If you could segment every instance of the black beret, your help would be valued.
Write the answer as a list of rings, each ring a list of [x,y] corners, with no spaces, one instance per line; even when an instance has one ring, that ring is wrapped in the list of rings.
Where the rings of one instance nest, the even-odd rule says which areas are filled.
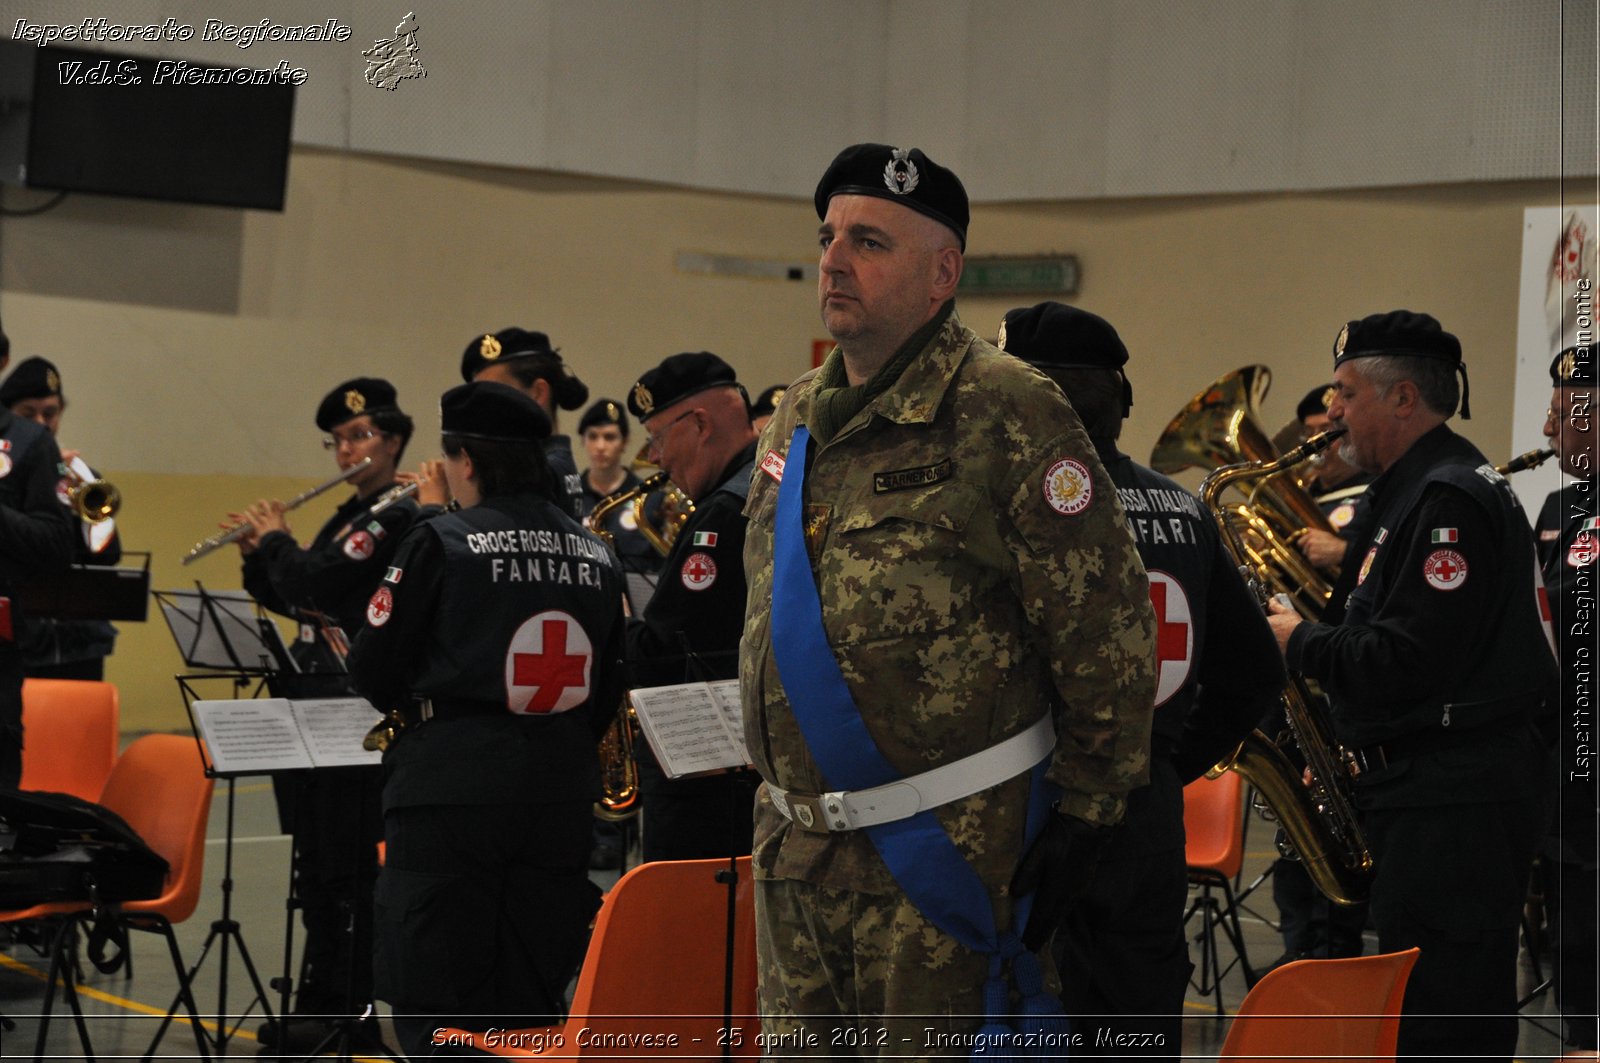
[[[1331,384],[1324,384],[1311,389],[1300,402],[1296,409],[1296,419],[1303,422],[1308,417],[1326,413],[1331,403],[1335,387]]]
[[[589,428],[606,425],[615,425],[620,428],[622,436],[626,438],[629,433],[629,423],[618,402],[610,399],[601,399],[590,406],[579,420],[577,430],[580,436]]]
[[[328,431],[358,416],[398,410],[396,390],[388,381],[376,378],[358,378],[345,382],[334,388],[321,402],[317,410],[315,420],[319,430]]]
[[[716,387],[738,387],[735,370],[712,352],[677,353],[664,359],[659,365],[643,374],[632,388],[628,403],[629,410],[643,422],[658,411],[694,394]]]
[[[464,349],[461,365],[462,378],[469,382],[485,368],[496,363],[524,357],[545,356],[559,363],[561,359],[558,352],[552,347],[547,334],[510,327],[493,334],[483,334],[474,338]]]
[[[767,416],[774,414],[777,406],[781,401],[787,389],[787,385],[773,385],[762,391],[752,405],[751,410],[752,417]]]
[[[1032,307],[1012,309],[1004,315],[997,338],[997,346],[1033,365],[1059,368],[1120,370],[1130,359],[1127,350],[1113,326],[1093,312],[1047,300]]]
[[[1444,331],[1438,321],[1430,315],[1403,310],[1395,310],[1348,322],[1336,338],[1333,349],[1335,368],[1352,359],[1379,356],[1419,357],[1439,360],[1459,371],[1462,381],[1461,412],[1463,419],[1470,419],[1467,378],[1459,341],[1454,335]]]
[[[552,430],[551,420],[541,406],[522,391],[500,383],[479,381],[456,386],[443,394],[440,401],[441,426],[443,434],[475,439],[512,442],[539,443],[550,437]]]
[[[1401,356],[1435,358],[1456,366],[1461,363],[1461,346],[1456,336],[1444,331],[1437,320],[1430,315],[1398,310],[1386,313],[1370,315],[1357,321],[1348,322],[1337,337],[1333,350],[1335,367],[1351,359],[1374,356]]]
[[[1556,355],[1549,368],[1553,386],[1568,386],[1573,385],[1592,386],[1597,383],[1597,377],[1593,349],[1590,345],[1580,345],[1567,348]]]
[[[818,217],[825,220],[829,200],[837,194],[852,194],[878,197],[902,204],[951,228],[957,235],[964,251],[969,217],[969,202],[964,186],[954,173],[932,161],[919,149],[904,150],[887,145],[866,143],[848,147],[837,155],[820,180],[813,196]]]
[[[0,387],[0,407],[7,407],[24,400],[63,395],[59,373],[56,367],[45,358],[34,356],[19,363]]]

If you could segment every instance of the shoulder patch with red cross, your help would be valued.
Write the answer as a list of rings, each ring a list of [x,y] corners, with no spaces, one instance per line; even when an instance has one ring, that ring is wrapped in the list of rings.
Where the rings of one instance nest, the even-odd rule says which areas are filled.
[[[703,591],[709,589],[714,583],[717,577],[717,566],[711,555],[703,551],[697,551],[687,556],[680,569],[680,579],[685,588],[691,591]]]

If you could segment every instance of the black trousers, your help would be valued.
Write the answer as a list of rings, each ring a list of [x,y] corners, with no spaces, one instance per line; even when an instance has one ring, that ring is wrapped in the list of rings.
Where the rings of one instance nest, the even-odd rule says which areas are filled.
[[[591,801],[542,804],[399,807],[385,810],[387,854],[375,894],[376,995],[392,1004],[401,1051],[414,1058],[432,1056],[438,1029],[451,1026],[474,1030],[550,1025],[563,1019],[565,987],[582,957],[590,921],[599,905],[599,891],[586,876],[591,840]]]
[[[293,836],[295,868],[295,891],[305,932],[302,973],[294,1006],[295,1013],[340,1016],[356,1014],[372,1000],[372,900],[377,871],[376,843],[382,838],[381,768],[374,766],[277,773],[273,778],[282,828]]]
[[[0,789],[16,789],[20,784],[23,741],[21,689],[23,674],[20,652],[13,641],[0,641]]]
[[[1273,897],[1280,914],[1281,930],[1286,952],[1318,958],[1344,958],[1361,956],[1364,947],[1362,934],[1368,918],[1368,905],[1364,903],[1348,906],[1335,904],[1319,891],[1301,861],[1279,858],[1273,866]]]
[[[1497,803],[1366,809],[1362,825],[1376,862],[1371,905],[1382,953],[1417,947],[1422,948],[1405,993],[1398,1054],[1403,1057],[1511,1059],[1517,1045],[1517,949],[1521,914],[1542,815],[1538,793],[1529,785],[1526,795]]]
[[[1168,850],[1100,863],[1088,892],[1075,903],[1058,928],[1051,948],[1063,986],[1062,1000],[1075,1032],[1084,1035],[1085,1047],[1073,1049],[1073,1057],[1145,1057],[1178,1059],[1180,1052],[1183,1003],[1191,968],[1182,921],[1187,891],[1184,849],[1180,846]],[[1134,1038],[1127,1042],[1145,1048],[1107,1047],[1106,1034],[1157,1035]]]

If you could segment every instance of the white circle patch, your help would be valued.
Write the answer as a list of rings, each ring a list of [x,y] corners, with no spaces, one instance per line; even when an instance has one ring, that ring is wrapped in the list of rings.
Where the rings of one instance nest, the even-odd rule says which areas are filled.
[[[1063,515],[1075,515],[1084,511],[1092,502],[1092,479],[1086,466],[1074,459],[1064,458],[1052,465],[1045,475],[1043,485],[1044,497],[1051,507]]]
[[[14,462],[9,455],[0,451],[0,478],[7,476],[12,471]]]
[[[1424,561],[1423,574],[1428,584],[1437,590],[1452,591],[1464,585],[1467,574],[1467,563],[1461,554],[1453,550],[1441,549],[1430,553]]]
[[[354,560],[365,560],[373,556],[375,544],[371,534],[364,530],[359,530],[349,535],[345,541],[343,551],[347,556]]]
[[[680,570],[680,577],[684,586],[690,591],[702,591],[710,588],[715,581],[717,574],[717,567],[711,556],[704,552],[696,552],[687,557]]]
[[[370,599],[366,613],[366,618],[369,626],[380,627],[384,625],[392,614],[393,604],[393,598],[390,589],[386,586],[380,586],[374,593]]]
[[[1193,666],[1194,630],[1192,609],[1182,586],[1173,576],[1158,570],[1149,570],[1150,595],[1156,618],[1156,641],[1158,664],[1158,683],[1155,704],[1158,708],[1171,698],[1185,683]]]
[[[1356,506],[1350,502],[1342,502],[1327,515],[1328,522],[1335,531],[1340,531],[1355,517]]]
[[[534,615],[520,625],[510,642],[505,659],[505,679],[508,709],[515,714],[545,714],[565,712],[585,702],[589,698],[594,651],[586,632],[573,616],[561,610],[549,610]]]

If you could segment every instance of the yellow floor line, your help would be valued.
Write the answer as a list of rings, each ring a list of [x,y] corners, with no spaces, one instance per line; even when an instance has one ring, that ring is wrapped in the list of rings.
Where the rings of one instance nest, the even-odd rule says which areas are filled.
[[[167,1015],[165,1010],[81,984],[77,985],[79,995],[129,1011],[159,1017]],[[0,966],[35,979],[41,983],[47,980],[47,973],[5,954],[0,952]],[[231,1040],[241,1040],[258,1041],[257,1035],[241,1029],[229,1036]],[[221,1024],[200,1020],[200,1026],[214,1034],[220,1032]],[[352,1056],[353,1060],[359,1063],[387,1063],[378,1057]],[[194,1021],[183,1015],[175,1015],[172,1020],[175,1027],[179,1024]],[[65,983],[58,978],[57,985],[62,987]]]

